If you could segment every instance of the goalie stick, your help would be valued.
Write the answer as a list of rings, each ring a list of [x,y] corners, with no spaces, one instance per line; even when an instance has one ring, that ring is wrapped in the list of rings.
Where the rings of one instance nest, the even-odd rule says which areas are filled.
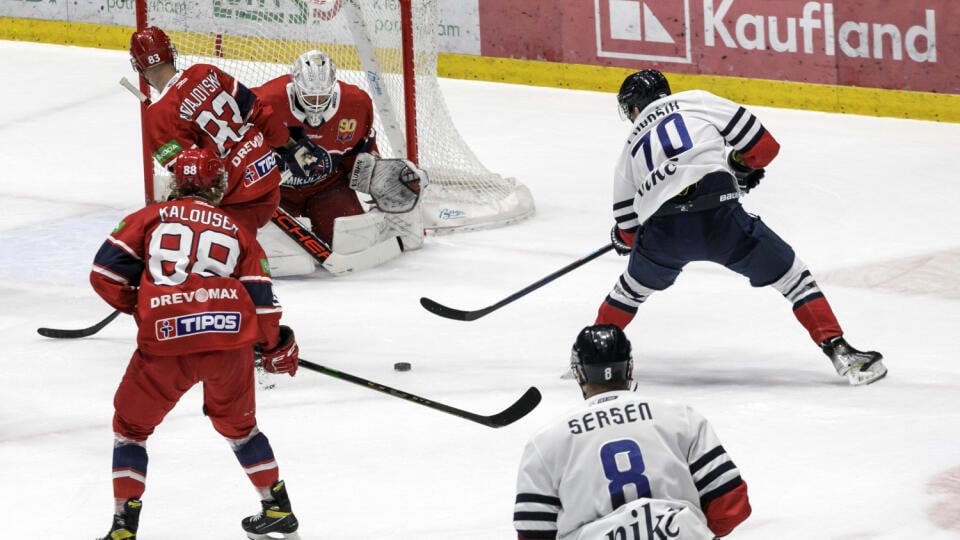
[[[436,402],[353,375],[317,364],[300,358],[298,363],[300,367],[362,386],[402,399],[493,428],[503,427],[511,424],[522,418],[532,411],[541,402],[541,395],[537,387],[531,387],[516,401],[501,412],[488,416],[481,415]]]
[[[402,245],[399,237],[394,237],[374,245],[367,249],[359,252],[346,254],[334,252],[328,244],[318,237],[298,220],[279,206],[271,220],[280,230],[308,253],[319,265],[332,274],[340,274],[365,269],[394,258],[402,252]]]
[[[87,328],[79,329],[55,329],[43,327],[36,329],[41,336],[60,339],[67,339],[87,337],[95,334],[111,322],[122,313],[118,310],[115,311],[99,322]]]
[[[614,245],[610,243],[575,261],[532,284],[518,291],[498,302],[485,308],[470,311],[452,308],[425,297],[421,297],[420,302],[425,309],[439,316],[450,319],[464,321],[472,321],[480,318],[528,294],[613,249]]]

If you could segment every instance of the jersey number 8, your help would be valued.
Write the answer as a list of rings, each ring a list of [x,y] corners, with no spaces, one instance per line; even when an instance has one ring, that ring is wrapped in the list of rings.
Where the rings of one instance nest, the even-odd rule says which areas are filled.
[[[648,498],[652,497],[649,480],[644,474],[645,466],[639,446],[636,441],[629,439],[622,439],[606,443],[600,449],[600,459],[604,474],[609,481],[608,488],[611,498],[612,508],[617,509],[628,501],[627,487],[632,486],[629,500],[640,498]]]

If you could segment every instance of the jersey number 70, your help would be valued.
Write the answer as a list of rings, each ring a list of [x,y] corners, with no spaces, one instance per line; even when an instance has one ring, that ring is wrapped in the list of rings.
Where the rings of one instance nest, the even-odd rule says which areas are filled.
[[[654,130],[649,131],[639,138],[631,150],[631,156],[635,157],[642,148],[646,166],[651,173],[656,169],[653,159],[653,148],[652,135],[656,133],[657,141],[662,149],[666,159],[671,159],[693,147],[692,139],[682,117],[679,113],[673,113],[659,122]]]

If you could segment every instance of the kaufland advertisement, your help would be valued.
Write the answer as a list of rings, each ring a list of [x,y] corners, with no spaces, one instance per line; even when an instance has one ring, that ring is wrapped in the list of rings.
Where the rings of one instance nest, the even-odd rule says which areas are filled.
[[[728,76],[835,85],[960,94],[960,65],[957,54],[960,49],[960,24],[947,22],[960,20],[960,3],[955,0],[836,0],[829,2],[794,0],[585,0],[540,1],[534,25],[528,8],[520,13],[506,0],[489,0],[481,4],[481,53],[485,55],[632,68],[652,67],[671,72]],[[523,32],[537,32],[537,36],[517,34]]]

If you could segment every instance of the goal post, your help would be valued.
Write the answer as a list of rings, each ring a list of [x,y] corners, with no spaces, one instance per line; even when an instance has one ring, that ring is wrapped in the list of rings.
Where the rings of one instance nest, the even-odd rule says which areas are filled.
[[[378,146],[382,157],[406,157],[428,172],[429,184],[422,196],[424,227],[437,233],[493,227],[508,224],[531,216],[535,211],[533,199],[527,187],[513,178],[490,171],[479,160],[457,130],[447,108],[437,76],[439,0],[184,0],[174,3],[137,0],[137,27],[156,26],[167,32],[178,51],[177,67],[183,68],[198,62],[219,66],[251,89],[290,71],[291,64],[302,53],[315,48],[328,54],[336,65],[338,78],[366,90],[374,103]],[[153,164],[149,152],[144,148],[145,193],[149,201],[159,194],[166,172]]]

